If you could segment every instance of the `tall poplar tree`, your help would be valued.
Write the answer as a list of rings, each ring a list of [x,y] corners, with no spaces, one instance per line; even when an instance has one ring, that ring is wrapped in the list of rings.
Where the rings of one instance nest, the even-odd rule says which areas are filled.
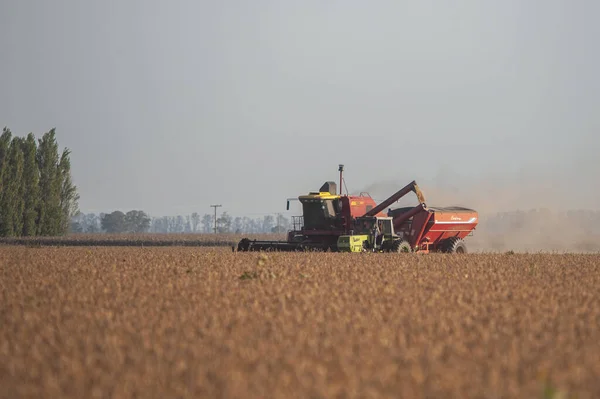
[[[0,235],[6,235],[10,230],[10,225],[12,224],[12,220],[7,220],[7,205],[10,200],[10,196],[8,184],[10,177],[10,170],[9,153],[12,136],[11,131],[5,127],[3,129],[2,135],[0,135]]]
[[[59,174],[59,162],[58,147],[55,136],[55,129],[53,129],[43,135],[38,141],[37,162],[40,174],[39,186],[40,188],[40,201],[38,205],[38,234],[44,236],[50,236],[62,234],[61,223],[62,211],[60,202],[61,186],[61,180]]]
[[[14,137],[8,128],[4,128],[0,137],[0,236],[27,236],[44,235],[49,236],[66,234],[69,230],[71,218],[78,212],[79,195],[71,177],[70,150],[66,148],[60,155],[56,139],[55,128],[46,133],[37,141],[32,132],[26,138]]]
[[[38,208],[40,200],[39,177],[39,171],[36,158],[37,146],[35,136],[31,132],[22,143],[24,156],[24,167],[23,178],[24,198],[23,225],[22,236],[35,236],[37,233],[37,226]]]
[[[79,197],[76,186],[73,184],[71,174],[71,168],[69,155],[71,153],[69,149],[65,148],[61,156],[58,167],[59,171],[58,174],[60,182],[60,198],[61,220],[60,226],[62,234],[68,231],[71,224],[71,218],[77,214],[78,210],[78,203]]]
[[[11,142],[9,152],[9,161],[7,189],[8,196],[6,204],[8,208],[5,208],[7,225],[6,228],[6,236],[19,236],[22,234],[23,224],[24,198],[24,186],[23,182],[24,160],[22,145],[23,139],[19,137],[14,137]]]

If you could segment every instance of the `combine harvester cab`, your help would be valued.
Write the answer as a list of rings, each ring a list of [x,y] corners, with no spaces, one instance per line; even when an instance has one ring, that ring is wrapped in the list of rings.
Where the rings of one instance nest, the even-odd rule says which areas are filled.
[[[364,193],[357,196],[338,194],[336,182],[328,181],[323,184],[319,191],[299,196],[298,200],[302,205],[303,215],[292,217],[293,229],[287,233],[287,241],[269,241],[251,240],[247,238],[242,239],[238,245],[238,251],[337,251],[337,244],[339,236],[347,234],[352,229],[355,218],[376,207],[376,203],[371,197]],[[384,212],[379,212],[378,216],[385,216]]]

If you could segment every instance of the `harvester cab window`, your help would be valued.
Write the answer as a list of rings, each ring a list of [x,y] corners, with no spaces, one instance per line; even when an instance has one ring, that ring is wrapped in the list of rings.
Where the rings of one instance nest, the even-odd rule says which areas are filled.
[[[336,205],[333,200],[308,200],[303,202],[304,227],[310,229],[329,229],[337,223],[337,218]]]
[[[355,226],[355,231],[359,232],[361,234],[370,234],[372,231],[374,226],[375,220],[373,219],[369,219],[363,218],[361,219],[357,219],[355,223],[356,227]]]
[[[379,227],[382,234],[389,235],[393,234],[392,233],[392,225],[391,220],[380,220],[379,223],[380,223],[380,227]]]
[[[366,218],[357,218],[355,225],[355,231],[361,234],[372,234],[377,226],[379,233],[377,234],[386,235],[393,235],[392,223],[391,219]]]
[[[368,222],[364,221],[359,223],[358,230],[362,233],[368,233],[370,229],[369,224]]]
[[[325,216],[328,218],[334,218],[336,217],[336,213],[334,209],[333,201],[331,200],[325,200],[324,203]]]

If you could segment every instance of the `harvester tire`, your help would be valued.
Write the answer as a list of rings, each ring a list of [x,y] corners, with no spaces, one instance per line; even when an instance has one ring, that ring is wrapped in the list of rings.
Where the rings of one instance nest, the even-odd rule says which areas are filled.
[[[443,241],[441,247],[441,251],[445,253],[455,253],[460,254],[467,253],[467,249],[466,245],[462,239],[458,237],[451,237]]]
[[[412,252],[412,247],[411,249],[410,243],[404,240],[398,240],[393,243],[393,244],[391,252],[405,253],[409,253]]]
[[[250,244],[250,240],[248,238],[244,238],[238,243],[237,250],[238,251],[249,251]]]

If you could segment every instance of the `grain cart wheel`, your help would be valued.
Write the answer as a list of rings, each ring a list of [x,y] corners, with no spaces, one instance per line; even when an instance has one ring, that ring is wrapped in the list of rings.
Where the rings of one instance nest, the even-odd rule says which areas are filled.
[[[412,252],[411,246],[410,245],[407,241],[403,240],[398,240],[393,243],[393,244],[391,252],[408,253]]]
[[[455,253],[460,254],[467,253],[467,249],[466,245],[462,239],[458,237],[451,237],[443,241],[441,247],[441,251],[445,253]]]

